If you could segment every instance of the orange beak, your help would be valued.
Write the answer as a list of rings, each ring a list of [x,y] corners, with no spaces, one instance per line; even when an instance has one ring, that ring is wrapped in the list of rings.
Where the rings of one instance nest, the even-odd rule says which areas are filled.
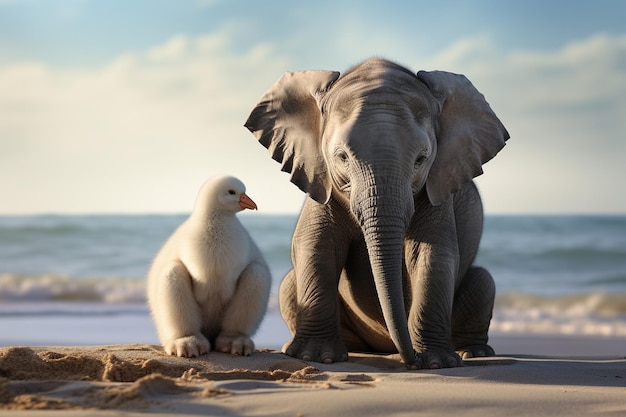
[[[257,206],[255,202],[249,197],[244,193],[242,193],[240,199],[239,203],[242,209],[246,209],[257,210]]]

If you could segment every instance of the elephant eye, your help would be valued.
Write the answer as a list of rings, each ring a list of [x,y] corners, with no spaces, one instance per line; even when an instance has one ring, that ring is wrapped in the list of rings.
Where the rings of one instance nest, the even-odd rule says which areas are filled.
[[[342,149],[338,149],[335,151],[335,155],[341,163],[346,164],[349,158],[346,152]]]
[[[415,168],[417,168],[421,166],[428,158],[425,154],[420,154],[416,159],[414,164]]]

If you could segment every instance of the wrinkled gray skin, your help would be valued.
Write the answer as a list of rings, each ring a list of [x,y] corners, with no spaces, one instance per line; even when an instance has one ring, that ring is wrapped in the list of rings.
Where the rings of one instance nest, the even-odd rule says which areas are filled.
[[[472,179],[483,172],[481,166],[504,146],[509,135],[483,97],[464,76],[439,71],[414,73],[389,61],[373,58],[347,71],[343,76],[331,71],[307,71],[286,73],[265,93],[245,124],[291,176],[291,181],[308,194],[293,236],[292,251],[293,270],[288,273],[280,288],[280,310],[294,337],[284,348],[287,355],[327,363],[347,360],[347,350],[392,353],[398,351],[409,368],[437,368],[462,366],[461,357],[494,356],[487,337],[496,289],[492,277],[485,269],[473,265],[482,231],[483,211],[480,197]]]

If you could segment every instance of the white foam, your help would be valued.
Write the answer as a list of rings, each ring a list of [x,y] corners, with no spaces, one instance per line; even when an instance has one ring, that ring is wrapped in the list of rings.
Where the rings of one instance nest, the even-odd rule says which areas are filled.
[[[620,314],[609,315],[593,314],[582,311],[561,311],[532,308],[527,310],[511,309],[496,309],[490,327],[490,331],[509,333],[548,334],[603,336],[626,337],[626,315]]]
[[[36,317],[56,317],[69,323],[76,317],[115,317],[121,315],[144,315],[148,317],[145,292],[145,280],[137,278],[70,278],[58,275],[24,276],[3,273],[0,278],[0,314],[5,321],[13,318]],[[510,333],[606,336],[626,337],[626,297],[622,294],[590,293],[556,297],[544,297],[528,294],[507,294],[498,296],[490,329],[495,332]],[[269,307],[269,314],[279,318],[277,295],[273,292]]]
[[[145,303],[145,281],[141,279],[115,278],[87,278],[77,279],[59,275],[23,276],[12,274],[2,274],[0,278],[0,300],[7,301],[82,301],[108,303]]]

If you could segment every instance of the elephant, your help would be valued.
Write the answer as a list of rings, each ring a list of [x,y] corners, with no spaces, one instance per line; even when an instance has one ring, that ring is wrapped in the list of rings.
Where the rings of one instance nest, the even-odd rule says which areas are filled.
[[[329,363],[348,360],[348,352],[398,353],[408,369],[433,369],[462,366],[465,358],[496,355],[487,342],[495,295],[495,283],[489,271],[474,264],[483,228],[483,205],[473,178],[483,173],[482,165],[494,157],[504,146],[510,135],[484,98],[465,76],[443,71],[413,71],[383,58],[370,58],[341,74],[335,71],[313,70],[286,73],[262,96],[243,125],[266,147],[294,184],[307,194],[292,236],[292,268],[283,279],[279,292],[279,308],[293,338],[283,346],[283,353],[306,360]]]

